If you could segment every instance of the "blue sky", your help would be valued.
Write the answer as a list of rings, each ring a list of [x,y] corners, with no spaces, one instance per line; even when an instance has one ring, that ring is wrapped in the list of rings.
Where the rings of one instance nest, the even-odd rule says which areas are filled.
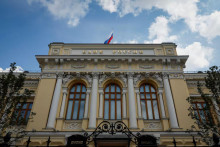
[[[44,55],[48,54],[48,44],[52,42],[79,43],[103,43],[110,33],[114,30],[114,38],[112,43],[150,43],[173,42],[178,45],[177,50],[179,54],[189,54],[190,58],[187,62],[187,70],[193,71],[196,70],[205,70],[210,66],[215,65],[219,66],[220,50],[220,1],[218,0],[136,0],[0,0],[0,7],[0,71],[6,70],[11,62],[15,62],[25,70],[36,71],[40,71],[39,66],[34,55]]]

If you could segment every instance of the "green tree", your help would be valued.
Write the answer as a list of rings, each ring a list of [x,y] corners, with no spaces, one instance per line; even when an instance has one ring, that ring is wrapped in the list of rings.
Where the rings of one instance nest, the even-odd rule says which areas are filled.
[[[12,137],[11,141],[13,141],[24,136],[25,132],[23,128],[18,125],[20,124],[24,124],[25,120],[21,116],[18,120],[18,113],[16,113],[15,109],[15,107],[17,111],[21,110],[22,105],[17,105],[20,103],[25,103],[27,99],[31,96],[32,91],[31,91],[27,89],[23,89],[25,78],[26,77],[25,73],[15,73],[16,68],[15,63],[11,63],[10,67],[10,71],[6,73],[2,73],[0,76],[0,132],[1,138],[7,134],[8,133],[10,133]],[[14,129],[13,130],[13,131],[10,130]]]
[[[201,136],[202,140],[203,141],[209,145],[213,145],[214,144],[213,139],[213,135],[219,137],[220,135],[220,113],[219,109],[220,99],[220,69],[216,66],[212,66],[206,71],[207,75],[204,80],[205,80],[205,84],[203,85],[198,80],[197,86],[198,92],[201,96],[201,98],[205,103],[204,111],[205,115],[206,118],[202,118],[202,114],[199,118],[198,114],[199,115],[195,110],[194,98],[190,98],[190,97],[187,99],[191,105],[189,109],[189,114],[195,121],[195,123],[199,128],[198,134]],[[196,128],[193,124],[190,132],[192,131],[196,131]],[[204,93],[204,89],[208,89],[208,92]]]

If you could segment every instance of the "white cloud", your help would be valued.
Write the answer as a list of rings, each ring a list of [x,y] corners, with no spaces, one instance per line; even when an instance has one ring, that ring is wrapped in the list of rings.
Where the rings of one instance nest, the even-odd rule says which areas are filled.
[[[91,0],[28,0],[29,4],[33,4],[31,3],[36,2],[43,4],[42,5],[47,8],[50,13],[57,19],[68,19],[68,22],[67,22],[70,26],[74,26],[73,27],[78,25],[81,18],[82,18],[87,14],[89,7],[89,2],[90,4]]]
[[[220,11],[216,11],[210,14],[211,15],[207,15],[201,16],[202,15],[196,16],[198,17],[194,20],[197,20],[193,23],[195,24],[191,24],[191,30],[197,32],[199,32],[200,35],[208,39],[208,41],[210,41],[214,38],[218,36],[220,36]]]
[[[186,64],[186,69],[184,70],[194,71],[199,70],[203,68],[206,68],[210,66],[210,61],[212,60],[213,56],[213,48],[202,46],[200,42],[195,42],[191,44],[184,48],[180,47],[177,47],[178,56],[179,55],[189,55],[189,57]]]
[[[157,17],[154,23],[153,22],[149,28],[149,39],[152,40],[152,39],[154,40],[149,42],[151,42],[155,43],[168,42],[172,42],[177,40],[177,36],[175,35],[171,35],[171,36],[169,35],[170,31],[170,29],[168,25],[169,20],[164,17],[164,16],[161,16]],[[150,43],[148,42],[150,41],[145,41],[145,43]]]
[[[23,68],[20,66],[16,66],[16,68],[14,72],[24,72]],[[0,72],[9,72],[10,70],[10,66],[8,69],[7,67],[4,71],[1,67],[0,69]]]
[[[214,12],[209,15],[199,15],[198,12],[200,11],[197,6],[198,1],[200,0],[98,0],[100,5],[103,9],[108,11],[111,12],[116,12],[122,17],[130,13],[136,16],[140,13],[145,10],[150,10],[155,7],[156,8],[160,9],[166,12],[170,15],[169,22],[174,22],[182,19],[188,26],[192,32],[197,32],[202,36],[206,38],[210,41],[215,38],[215,37],[220,36],[220,11],[216,11]]]
[[[116,12],[118,7],[118,5],[120,1],[121,0],[97,0],[97,1],[99,4],[103,9],[112,13],[112,12]]]

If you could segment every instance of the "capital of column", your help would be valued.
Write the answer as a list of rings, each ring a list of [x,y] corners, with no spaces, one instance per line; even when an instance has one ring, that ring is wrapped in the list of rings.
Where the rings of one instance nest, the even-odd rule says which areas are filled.
[[[163,89],[162,88],[158,88],[158,94],[163,94]]]
[[[86,94],[90,94],[91,92],[91,88],[87,88]]]
[[[99,90],[99,94],[103,94],[104,93],[103,88],[99,88],[98,92]]]
[[[140,92],[138,87],[135,88],[135,93],[139,94]]]
[[[92,73],[93,79],[98,79],[99,73],[98,72],[94,72]]]
[[[57,77],[58,79],[62,79],[63,77],[63,73],[57,73]]]
[[[169,74],[167,73],[163,73],[162,75],[164,79],[168,79],[169,78]]]
[[[62,90],[63,94],[67,94],[68,88],[67,87],[63,87]]]
[[[127,72],[128,79],[133,79],[134,73],[132,72]]]

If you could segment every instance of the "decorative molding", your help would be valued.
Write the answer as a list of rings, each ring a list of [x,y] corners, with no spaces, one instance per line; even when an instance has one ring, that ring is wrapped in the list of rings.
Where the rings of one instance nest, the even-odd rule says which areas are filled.
[[[38,79],[36,82],[36,80],[34,81],[27,80],[25,81],[24,82],[24,86],[27,87],[37,87],[39,83]]]
[[[100,75],[99,83],[99,87],[101,87],[102,86],[104,81],[109,78],[112,79],[113,79],[117,78],[121,80],[125,86],[126,88],[127,86],[127,79],[125,75],[123,74],[115,74],[115,72],[110,73],[112,74],[107,73]]]
[[[57,75],[54,73],[43,73],[41,77],[43,79],[56,79]]]
[[[188,87],[196,87],[197,89],[197,85],[198,83],[197,84],[198,81],[190,81],[186,81]],[[205,81],[200,81],[199,82],[200,82],[201,86],[205,86]]]
[[[135,74],[134,79],[134,85],[137,85],[138,81],[141,81],[147,79],[145,80],[151,79],[149,78],[156,80],[159,85],[157,86],[162,87],[163,87],[162,78],[161,77],[161,73],[137,73],[139,74]]]
[[[152,65],[139,65],[139,68],[146,69],[153,69],[155,67]]]
[[[65,121],[63,127],[63,129],[67,129],[74,130],[82,129],[82,122],[81,121],[79,122]]]
[[[157,121],[153,122],[144,122],[144,129],[156,130],[161,129],[162,129],[162,126],[160,121],[156,122]]]
[[[207,74],[205,73],[185,73],[184,76],[186,80],[197,79],[205,79],[206,76],[207,78]]]
[[[121,65],[117,62],[111,62],[113,63],[108,63],[106,64],[106,68],[115,69],[120,68]]]
[[[89,86],[90,87],[92,83],[92,76],[88,74],[81,74],[78,72],[74,75],[76,76],[72,75],[68,74],[69,75],[64,75],[63,81],[63,85],[64,85],[70,81],[71,80],[75,78],[78,79],[85,79],[87,82],[88,80]]]
[[[183,79],[184,77],[184,75],[182,74],[169,74],[169,78],[172,79]]]
[[[75,69],[85,68],[86,66],[86,64],[81,62],[76,62],[76,63],[71,65],[71,68],[77,68]]]

